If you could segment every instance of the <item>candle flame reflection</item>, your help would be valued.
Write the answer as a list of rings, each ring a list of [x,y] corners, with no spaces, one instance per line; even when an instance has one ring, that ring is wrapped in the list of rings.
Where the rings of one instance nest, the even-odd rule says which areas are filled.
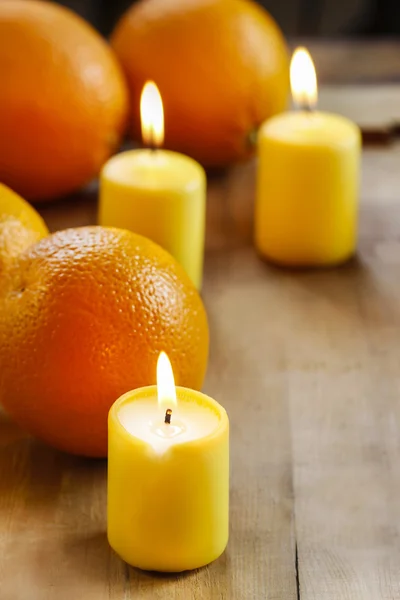
[[[159,90],[154,82],[148,81],[145,85],[141,94],[140,107],[142,137],[144,144],[151,148],[158,148],[163,145],[164,135],[164,116],[162,100]]]
[[[293,99],[296,104],[301,108],[306,109],[310,109],[314,108],[317,102],[317,84],[316,73],[313,61],[307,49],[303,47],[299,47],[295,51],[292,58],[290,68],[290,80]]]
[[[157,366],[157,384],[158,404],[164,411],[177,405],[176,391],[173,372],[169,359],[165,352],[161,352],[158,359]]]

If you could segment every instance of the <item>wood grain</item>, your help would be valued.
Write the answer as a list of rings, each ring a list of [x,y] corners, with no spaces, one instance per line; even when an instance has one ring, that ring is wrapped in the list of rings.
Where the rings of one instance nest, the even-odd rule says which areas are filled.
[[[290,312],[297,326],[297,335],[288,341],[290,405],[293,441],[296,536],[298,545],[301,599],[332,600],[336,599],[371,600],[400,597],[400,561],[399,454],[398,351],[398,332],[399,328],[398,291],[393,283],[396,270],[373,251],[383,240],[377,239],[365,254],[364,260],[336,273],[303,276],[296,281],[287,282],[291,303]],[[309,306],[299,301],[302,296]]]
[[[319,95],[319,108],[325,110],[343,115],[358,123],[362,127],[383,127],[393,122],[400,123],[400,84],[394,84],[390,85],[365,85],[361,86],[351,85],[326,85],[321,87]]]
[[[241,166],[222,176],[210,178],[204,295],[211,326],[211,356],[205,390],[227,406],[232,433],[231,528],[228,551],[209,567],[176,577],[144,573],[126,566],[110,550],[105,537],[106,462],[85,460],[58,453],[29,438],[2,415],[0,425],[0,600],[313,600],[398,600],[400,596],[400,440],[399,436],[400,338],[400,147],[364,152],[359,254],[356,260],[338,270],[285,272],[259,261],[251,244],[255,163]],[[52,229],[96,222],[96,188],[86,194],[40,209]],[[362,110],[370,118],[366,100]]]
[[[390,39],[374,41],[363,39],[344,40],[340,39],[327,39],[323,41],[314,39],[308,39],[292,40],[291,47],[301,44],[307,46],[310,50],[314,59],[318,76],[318,80],[322,83],[337,84],[376,84],[400,82],[400,42],[394,38]]]

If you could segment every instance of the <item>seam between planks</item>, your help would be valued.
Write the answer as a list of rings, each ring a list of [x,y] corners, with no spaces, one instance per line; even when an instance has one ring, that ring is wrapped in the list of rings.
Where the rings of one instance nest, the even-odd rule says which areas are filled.
[[[295,567],[296,587],[296,594],[297,600],[301,600],[300,582],[299,565],[298,547],[297,540],[295,542]]]

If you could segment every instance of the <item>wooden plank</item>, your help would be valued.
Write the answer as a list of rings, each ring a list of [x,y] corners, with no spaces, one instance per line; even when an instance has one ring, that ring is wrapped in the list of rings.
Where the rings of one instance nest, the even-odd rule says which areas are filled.
[[[295,511],[300,597],[309,600],[368,599],[396,599],[400,597],[400,512],[397,501],[399,493],[399,411],[397,397],[399,385],[399,323],[400,209],[397,202],[400,179],[397,145],[392,151],[369,150],[364,154],[363,197],[361,216],[360,258],[342,269],[308,273],[280,271],[265,265],[262,271],[251,247],[251,183],[253,176],[249,165],[236,172],[229,194],[230,202],[226,216],[231,224],[227,245],[232,263],[227,273],[238,302],[236,321],[247,324],[257,320],[260,333],[258,337],[255,326],[251,338],[245,331],[240,347],[244,372],[254,368],[254,379],[260,381],[262,375],[255,366],[258,352],[275,348],[282,366],[268,354],[263,367],[267,374],[270,367],[288,381],[294,463]],[[277,305],[266,294],[263,311],[257,300],[261,287],[268,280]]]
[[[396,599],[400,597],[400,512],[397,499],[400,492],[399,443],[400,415],[398,399],[399,379],[399,325],[400,209],[398,203],[400,176],[398,169],[399,150],[399,145],[391,151],[369,151],[364,154],[363,195],[359,259],[341,270],[301,274],[286,283],[291,302],[290,313],[297,333],[288,340],[288,360],[293,444],[296,535],[298,546],[301,599],[308,600],[359,600]]]
[[[321,86],[319,93],[319,101],[318,105],[320,109],[344,115],[357,123],[362,127],[382,127],[394,122],[400,123],[400,85],[375,85],[362,86],[350,85],[346,86],[340,85]]]
[[[398,400],[399,384],[400,269],[399,144],[391,150],[368,150],[363,157],[360,258],[342,269],[304,273],[280,271],[265,266],[265,278],[275,278],[275,290],[279,293],[281,312],[271,315],[282,338],[272,340],[276,348],[283,339],[289,390],[293,452],[296,536],[298,548],[299,594],[304,600],[361,600],[398,599],[400,595],[400,511],[397,499],[400,492],[399,442],[400,412]],[[248,198],[232,192],[232,211],[236,216],[236,239],[238,244],[251,244],[251,219]],[[243,276],[244,270],[238,262],[232,268],[231,277],[242,277],[243,287],[252,282]],[[240,187],[247,190],[252,176],[248,167],[240,172],[243,179]],[[251,273],[255,266],[248,257],[247,272]],[[245,261],[242,250],[240,261]]]
[[[399,365],[399,316],[398,301],[400,290],[398,282],[399,255],[383,255],[377,252],[378,238],[372,246],[368,244],[360,262],[334,273],[307,274],[286,282],[293,330],[297,333],[288,339],[290,402],[292,421],[296,532],[298,547],[301,598],[305,600],[361,600],[394,599],[400,597],[400,510],[398,500],[400,485],[399,451],[400,415],[398,399]],[[375,220],[376,211],[364,211],[365,220]]]
[[[397,499],[400,492],[399,443],[399,324],[400,210],[398,198],[400,185],[398,145],[391,150],[370,150],[364,153],[362,192],[360,259],[340,270],[307,273],[279,271],[268,266],[257,278],[273,279],[275,291],[278,295],[280,311],[264,314],[275,323],[276,337],[270,335],[274,325],[270,323],[263,342],[256,337],[252,340],[256,348],[268,348],[267,340],[282,350],[288,378],[294,465],[295,514],[300,588],[300,597],[308,600],[369,599],[396,599],[400,597],[400,512]],[[248,166],[237,173],[232,188],[229,218],[235,223],[229,245],[232,263],[230,273],[231,285],[241,283],[236,292],[252,299],[254,294],[253,273],[260,267],[251,258],[251,168]],[[261,324],[260,311],[252,316]],[[250,247],[246,256],[243,247],[246,243]]]
[[[229,568],[226,591],[222,597],[228,599],[297,599],[295,572],[295,545],[293,535],[293,507],[290,433],[288,424],[287,385],[284,373],[283,345],[277,330],[271,330],[271,323],[280,312],[282,299],[273,280],[264,278],[264,265],[256,259],[252,250],[229,250],[215,265],[209,264],[206,281],[205,299],[210,321],[212,340],[209,373],[205,389],[222,402],[230,416],[232,442],[231,447],[232,473],[231,496],[231,537],[227,553]]]
[[[242,308],[247,307],[243,322],[258,320],[263,341],[256,335],[243,342],[244,371],[257,360],[252,353],[269,347],[268,340],[276,348],[284,366],[282,376],[288,378],[294,465],[295,520],[298,549],[299,597],[309,600],[358,599],[396,599],[400,597],[400,512],[397,501],[399,493],[399,411],[397,399],[399,384],[399,324],[400,209],[397,202],[400,179],[398,168],[399,150],[399,145],[391,150],[369,150],[364,155],[362,195],[360,259],[337,271],[303,273],[279,271],[266,265],[262,273],[251,248],[251,183],[253,176],[250,165],[236,172],[231,188],[228,218],[232,224],[228,246],[231,258],[229,277]],[[257,297],[262,278],[269,281],[277,295],[279,310],[270,312],[269,298],[264,298],[268,311],[261,312],[256,301],[252,317],[246,301]],[[264,369],[269,363],[278,374],[279,365],[268,357]]]
[[[380,40],[373,41],[356,39],[351,40],[335,39],[320,40],[315,39],[292,39],[290,46],[294,47],[300,44],[308,47],[314,59],[320,83],[339,84],[393,83],[400,82],[400,42],[394,39]]]

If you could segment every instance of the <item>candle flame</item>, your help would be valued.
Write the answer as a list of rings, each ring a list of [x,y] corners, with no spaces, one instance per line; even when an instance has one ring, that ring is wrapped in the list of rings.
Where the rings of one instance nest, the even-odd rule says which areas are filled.
[[[292,58],[290,68],[290,80],[293,99],[296,104],[300,107],[309,109],[314,108],[317,102],[317,84],[316,73],[313,61],[307,49],[303,47],[299,47],[295,51]]]
[[[168,357],[165,352],[161,352],[158,359],[157,366],[157,385],[158,403],[161,408],[167,409],[177,405],[176,391],[172,367]]]
[[[162,100],[159,90],[154,82],[148,81],[145,85],[141,94],[140,107],[141,121],[142,137],[144,144],[152,148],[157,148],[162,146],[164,138],[164,116]]]

